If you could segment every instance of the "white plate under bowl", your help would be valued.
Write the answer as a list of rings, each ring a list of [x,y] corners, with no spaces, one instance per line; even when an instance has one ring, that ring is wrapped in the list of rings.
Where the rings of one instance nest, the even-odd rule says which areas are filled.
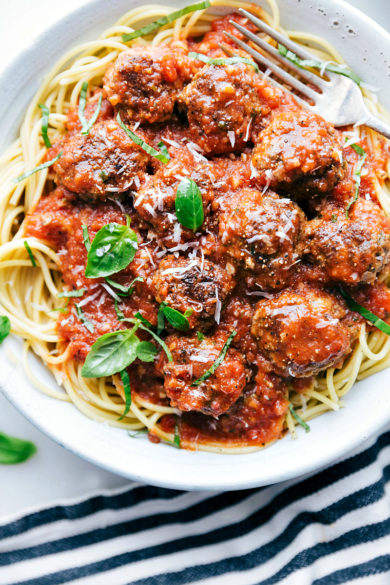
[[[15,346],[15,341],[8,338],[0,352],[0,382],[5,395],[29,420],[61,445],[99,466],[126,477],[165,487],[190,490],[232,490],[271,484],[310,472],[326,465],[345,454],[390,421],[390,371],[385,371],[357,384],[344,399],[345,407],[338,412],[331,412],[311,422],[311,433],[298,431],[299,439],[294,441],[288,436],[267,449],[247,455],[221,455],[175,449],[163,444],[153,444],[144,438],[129,438],[126,432],[93,421],[85,417],[72,405],[49,398],[32,387],[20,367],[8,362],[4,346]],[[0,153],[11,142],[22,119],[24,111],[46,72],[64,52],[81,41],[94,38],[126,11],[141,3],[130,0],[92,0],[49,29],[0,75]],[[390,109],[390,92],[385,91],[390,79],[389,64],[385,56],[390,55],[390,36],[376,24],[360,12],[340,0],[279,0],[283,23],[286,27],[316,33],[325,37],[338,48],[352,68],[367,82],[382,89],[378,96],[386,107]],[[53,380],[40,363],[32,357],[33,371],[53,385]],[[180,6],[184,3],[170,0],[170,4]]]

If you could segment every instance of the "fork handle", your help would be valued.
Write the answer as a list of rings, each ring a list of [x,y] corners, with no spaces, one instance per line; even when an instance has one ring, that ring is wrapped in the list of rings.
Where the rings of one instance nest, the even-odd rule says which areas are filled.
[[[367,119],[364,121],[364,125],[380,133],[385,136],[385,137],[390,139],[390,124],[387,123],[383,121],[377,117],[371,114],[369,114]]]

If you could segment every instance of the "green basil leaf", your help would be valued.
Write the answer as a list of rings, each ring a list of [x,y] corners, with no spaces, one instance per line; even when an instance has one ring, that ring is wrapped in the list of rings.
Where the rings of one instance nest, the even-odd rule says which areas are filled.
[[[164,314],[164,308],[168,305],[164,302],[162,302],[158,310],[157,317],[157,334],[160,335],[163,331],[165,327]]]
[[[14,464],[23,462],[30,458],[36,451],[36,447],[32,442],[10,436],[4,433],[0,433],[0,464]]]
[[[168,156],[162,152],[160,152],[153,147],[148,144],[140,137],[127,127],[122,121],[118,112],[117,119],[119,124],[133,142],[142,148],[145,152],[161,161],[163,164],[167,163],[170,159],[168,153]]]
[[[94,278],[108,276],[118,272],[126,268],[133,259],[137,249],[137,237],[134,231],[125,225],[114,223],[110,223],[100,229],[96,235],[88,252],[87,264],[85,274],[89,278]]]
[[[83,224],[82,227],[82,232],[84,245],[87,251],[88,253],[91,247],[91,243],[90,240],[87,226]]]
[[[92,116],[89,121],[86,120],[85,115],[86,99],[88,88],[88,82],[83,82],[80,93],[78,112],[79,119],[82,126],[81,135],[88,135],[92,127],[95,123],[98,117],[101,108],[102,102],[102,95],[99,96],[98,103],[93,115]]]
[[[126,369],[125,369],[120,372],[120,374],[123,385],[125,397],[125,408],[123,414],[119,417],[119,421],[123,419],[128,413],[132,402],[131,391],[130,381],[128,373]]]
[[[36,262],[31,249],[27,241],[25,239],[24,242],[24,246],[26,249],[28,253],[32,266],[35,267],[37,266]]]
[[[321,71],[326,70],[349,78],[359,85],[363,82],[352,70],[350,70],[347,66],[335,63],[329,63],[325,64],[323,61],[311,59],[301,59],[296,54],[289,50],[283,44],[278,44],[278,50],[280,54],[302,69],[313,68]]]
[[[134,316],[138,319],[145,325],[153,329],[154,327],[146,318],[142,316],[140,312],[136,312]]]
[[[172,355],[169,349],[165,343],[154,331],[142,324],[138,326],[143,330],[148,332],[157,342],[162,348],[166,354],[168,361],[171,362],[173,361]]]
[[[344,290],[341,286],[337,286],[339,291],[346,301],[348,308],[353,311],[357,312],[370,322],[381,331],[386,334],[390,336],[390,325],[388,324],[369,310],[364,307],[358,303],[348,294]]]
[[[6,316],[0,316],[0,345],[4,340],[10,333],[11,328],[11,324],[9,318]]]
[[[187,331],[189,328],[189,324],[188,320],[185,315],[167,305],[163,306],[163,312],[164,316],[171,325],[175,328],[181,331]]]
[[[94,326],[92,322],[86,317],[82,309],[79,305],[80,304],[75,304],[75,307],[77,315],[82,324],[84,325],[86,329],[92,333],[94,332]]]
[[[138,359],[145,362],[153,362],[158,351],[155,345],[151,342],[141,341],[138,345],[136,351]]]
[[[203,341],[205,339],[205,335],[201,332],[199,331],[198,330],[196,334],[199,341]]]
[[[55,158],[40,165],[33,169],[26,172],[19,176],[14,180],[16,183],[20,182],[24,180],[30,176],[53,165],[62,155],[62,151],[58,153],[58,154]]]
[[[119,296],[127,296],[133,293],[133,287],[136,282],[144,282],[144,278],[142,277],[138,277],[134,278],[130,285],[126,286],[120,284],[107,277],[106,276],[106,281],[111,287],[115,288],[123,293],[124,294]]]
[[[345,214],[347,219],[349,216],[349,210],[352,205],[357,201],[359,193],[361,180],[361,172],[365,162],[367,155],[363,148],[356,144],[352,144],[351,147],[359,154],[360,158],[355,168],[354,172],[355,186],[355,190],[353,198],[349,202],[346,208]]]
[[[233,339],[237,333],[234,329],[229,336],[221,351],[219,355],[215,361],[209,369],[199,378],[192,383],[191,386],[197,386],[210,377],[222,363],[225,357],[229,347]]]
[[[122,35],[122,41],[127,42],[136,38],[149,34],[165,25],[178,19],[185,15],[198,10],[202,10],[208,8],[210,4],[209,0],[207,0],[191,5],[187,6],[182,9],[175,11],[152,22],[133,32]]]
[[[293,417],[298,423],[298,424],[304,428],[306,432],[309,432],[310,430],[310,426],[305,422],[303,420],[294,409],[292,405],[293,404],[289,404],[289,410]]]
[[[48,132],[49,118],[50,112],[48,108],[45,104],[39,104],[39,108],[41,109],[42,113],[41,134],[45,144],[46,148],[51,148],[52,145],[50,140],[48,136]]]
[[[136,350],[139,340],[135,333],[136,326],[130,330],[121,330],[105,334],[97,339],[97,340],[92,346],[88,354],[82,369],[82,376],[88,378],[95,378],[112,375],[121,371],[128,367],[137,357]]]
[[[69,298],[76,297],[74,298],[81,297],[82,297],[86,291],[86,288],[83,288],[78,290],[64,291],[63,291],[57,294],[58,298]]]
[[[254,68],[257,73],[259,72],[259,68],[257,64],[252,60],[247,58],[241,57],[219,58],[211,58],[206,56],[206,55],[194,52],[190,52],[187,57],[191,58],[196,59],[210,65],[222,66],[238,64],[242,63],[250,66]]]
[[[176,216],[181,225],[194,231],[194,232],[203,224],[204,218],[203,202],[201,193],[196,183],[191,179],[183,179],[178,186],[176,194],[175,203]]]
[[[173,443],[176,447],[180,449],[181,448],[180,431],[178,420],[176,419],[175,429],[174,434],[174,439]]]
[[[119,304],[117,299],[115,297],[114,302],[114,306],[117,317],[119,321],[123,321],[125,320],[125,316],[124,314],[119,307]]]
[[[166,158],[170,159],[169,151],[168,150],[164,142],[162,141],[161,140],[158,144],[158,146],[161,152]]]

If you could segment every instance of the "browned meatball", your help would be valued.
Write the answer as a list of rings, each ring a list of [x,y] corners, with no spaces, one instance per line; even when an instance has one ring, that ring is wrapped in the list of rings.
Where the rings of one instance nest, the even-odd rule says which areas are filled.
[[[184,83],[189,81],[196,66],[193,60],[187,57],[187,43],[179,42],[169,46],[165,45],[153,47],[134,47],[120,54],[112,67],[108,69],[104,79],[104,88],[112,105],[118,107],[125,120],[139,121],[152,123],[165,121],[171,116],[178,94],[182,90]]]
[[[250,277],[255,283],[263,288],[272,289],[278,289],[285,285],[291,274],[291,268],[299,259],[301,248],[300,238],[305,219],[303,213],[298,206],[289,199],[278,197],[275,193],[269,192],[264,196],[259,190],[246,188],[239,191],[226,204],[225,209],[221,214],[219,222],[219,236],[229,255],[244,265],[245,269],[254,273]]]
[[[373,283],[381,275],[389,274],[390,254],[390,221],[376,203],[360,198],[351,207],[347,219],[345,209],[336,208],[328,204],[322,211],[321,216],[307,223],[306,251],[314,262],[323,268],[330,279],[343,282],[352,285],[360,283]]]
[[[166,340],[173,357],[173,362],[165,362],[162,368],[162,372],[164,376],[164,388],[173,405],[184,411],[200,411],[208,415],[217,417],[228,409],[240,396],[249,378],[249,372],[245,365],[243,357],[238,351],[230,347],[223,361],[213,374],[201,384],[195,386],[191,385],[208,370],[218,357],[226,341],[227,337],[206,338],[201,341],[194,335],[189,337],[173,335]]]
[[[252,136],[252,132],[257,128],[260,118],[269,113],[274,104],[275,95],[278,90],[265,84],[251,66],[238,64],[226,66],[206,66],[195,76],[193,80],[183,91],[179,99],[179,104],[186,111],[193,140],[207,153],[228,153],[242,149]]]
[[[310,194],[319,194],[327,192],[334,187],[344,174],[344,170],[341,147],[333,126],[320,117],[311,112],[297,111],[283,111],[276,114],[273,118],[269,126],[260,133],[253,155],[253,165],[260,172],[259,183],[268,185],[277,190],[287,190],[298,197]]]
[[[205,330],[218,320],[222,304],[236,284],[234,278],[219,266],[209,260],[198,258],[194,260],[180,257],[176,259],[174,255],[168,255],[160,263],[152,279],[152,287],[156,300],[160,303],[165,302],[171,307],[183,313],[188,309],[193,309],[193,313],[189,318],[190,327]]]
[[[260,350],[271,360],[275,367],[275,371],[284,376],[304,377],[310,376],[330,367],[339,365],[343,358],[350,352],[353,333],[344,318],[346,317],[346,310],[343,305],[335,296],[323,291],[302,283],[292,290],[287,289],[270,299],[261,300],[257,305],[252,325],[252,334],[257,337]]]
[[[62,150],[63,154],[53,166],[58,181],[69,190],[89,198],[100,200],[105,200],[107,196],[114,196],[129,189],[135,189],[150,157],[141,148],[134,143],[114,120],[107,120],[95,124],[86,136],[76,132],[68,133],[62,143],[55,146],[55,150]]]

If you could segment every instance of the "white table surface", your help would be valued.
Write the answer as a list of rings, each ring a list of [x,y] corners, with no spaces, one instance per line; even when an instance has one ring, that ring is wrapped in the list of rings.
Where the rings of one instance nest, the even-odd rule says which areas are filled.
[[[129,481],[102,470],[63,449],[36,429],[14,409],[0,393],[0,430],[16,436],[30,439],[38,446],[38,452],[34,457],[24,464],[12,466],[0,466],[0,521],[9,515],[21,512],[35,506],[44,506],[75,498],[86,496],[102,489],[125,486]],[[84,0],[0,0],[0,69],[29,44],[33,38],[52,23],[82,4]],[[350,3],[373,17],[383,26],[390,29],[390,0],[350,0]]]

